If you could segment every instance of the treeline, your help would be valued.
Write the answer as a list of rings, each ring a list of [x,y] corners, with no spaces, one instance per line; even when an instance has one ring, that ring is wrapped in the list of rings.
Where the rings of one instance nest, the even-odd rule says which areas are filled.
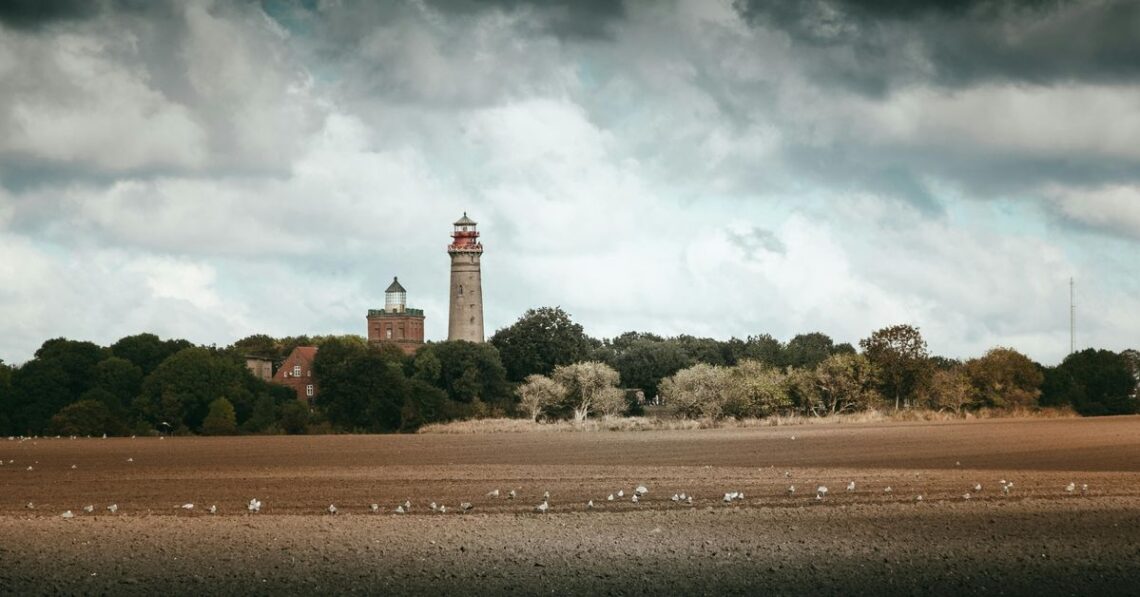
[[[551,419],[640,414],[643,399],[658,400],[681,417],[759,417],[789,412],[820,416],[866,409],[926,408],[951,411],[1067,406],[1084,415],[1137,413],[1137,381],[1140,377],[1140,353],[1089,349],[1071,355],[1056,367],[1045,367],[1010,348],[996,348],[977,358],[961,361],[930,355],[918,328],[902,325],[877,330],[854,347],[819,333],[799,334],[785,343],[766,335],[727,340],[630,332],[605,340],[593,339],[560,308],[528,310],[517,322],[496,332],[485,345],[462,342],[429,343],[411,356],[390,345],[370,346],[359,336],[246,337],[225,348],[196,346],[185,340],[163,340],[152,334],[129,335],[108,347],[62,338],[45,341],[32,360],[15,367],[0,363],[0,434],[120,435],[166,432],[202,434],[411,431],[426,423],[479,417],[522,416]],[[311,409],[290,389],[255,378],[244,365],[246,354],[267,357],[278,368],[294,347],[304,345],[320,346],[312,370],[319,390]]]

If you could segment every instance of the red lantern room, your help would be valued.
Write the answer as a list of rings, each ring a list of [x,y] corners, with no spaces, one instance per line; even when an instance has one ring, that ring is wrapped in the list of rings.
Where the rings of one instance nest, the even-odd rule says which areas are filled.
[[[463,217],[454,222],[453,241],[448,248],[449,252],[482,252],[482,245],[478,241],[479,234],[476,230],[477,223],[469,218],[465,211]]]

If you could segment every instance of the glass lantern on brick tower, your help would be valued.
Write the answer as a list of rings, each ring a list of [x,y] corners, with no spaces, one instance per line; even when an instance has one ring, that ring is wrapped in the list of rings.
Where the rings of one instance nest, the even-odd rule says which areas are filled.
[[[406,298],[407,294],[405,289],[398,281],[397,276],[385,291],[385,306],[384,310],[389,313],[401,313],[405,311],[406,307]]]

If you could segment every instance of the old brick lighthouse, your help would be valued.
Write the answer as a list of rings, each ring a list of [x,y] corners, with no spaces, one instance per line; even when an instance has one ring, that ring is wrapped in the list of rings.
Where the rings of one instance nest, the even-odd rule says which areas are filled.
[[[448,341],[463,340],[479,343],[484,342],[483,311],[480,260],[483,250],[476,227],[476,222],[472,220],[464,213],[462,218],[455,222],[452,236],[453,240],[447,249],[451,260],[450,293],[450,306],[448,336]]]

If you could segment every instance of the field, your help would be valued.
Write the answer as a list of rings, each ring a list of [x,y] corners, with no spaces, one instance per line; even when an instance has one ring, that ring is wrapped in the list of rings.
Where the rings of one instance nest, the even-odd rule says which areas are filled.
[[[762,593],[1021,594],[1137,593],[1140,583],[1140,417],[825,425],[739,429],[627,432],[205,438],[47,439],[0,441],[0,593],[361,593],[756,594]],[[255,496],[265,504],[258,515],[247,514],[246,503]],[[650,490],[638,504],[629,499],[639,483]],[[669,499],[681,492],[695,496],[692,506]],[[533,512],[549,490],[549,513]],[[724,503],[725,492],[744,492],[745,499]],[[409,515],[393,511],[407,499],[413,503]],[[428,509],[432,501],[450,508],[443,514]],[[1014,483],[1007,496],[999,489],[1001,479]],[[830,488],[825,498],[815,499],[818,485]]]

